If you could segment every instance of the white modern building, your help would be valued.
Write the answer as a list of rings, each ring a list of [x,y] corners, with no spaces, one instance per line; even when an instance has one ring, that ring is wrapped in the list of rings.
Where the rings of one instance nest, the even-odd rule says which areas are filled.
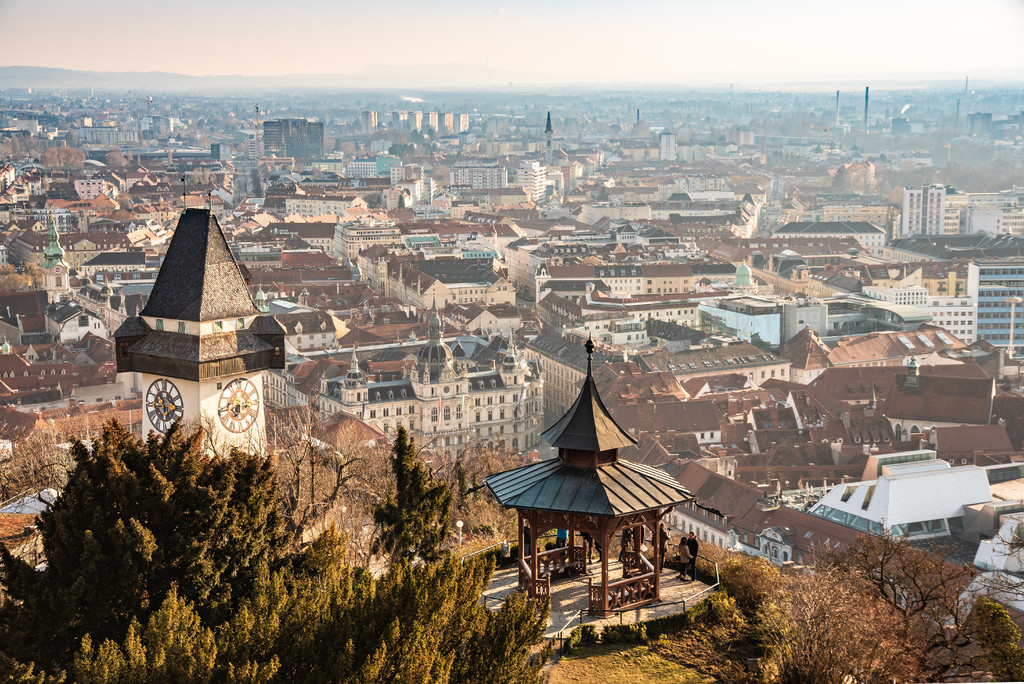
[[[547,171],[546,166],[537,161],[524,161],[519,165],[517,180],[517,185],[523,188],[533,201],[538,202],[545,197]]]
[[[676,161],[677,157],[677,143],[676,134],[669,132],[662,132],[659,138],[660,144],[660,159],[663,161]]]
[[[946,233],[946,200],[947,188],[939,183],[933,185],[911,188],[904,188],[901,235],[905,236],[921,234],[934,235],[942,235]]]
[[[937,459],[935,451],[921,450],[875,456],[868,466],[875,465],[878,473],[877,479],[849,483],[835,487],[811,509],[810,513],[863,532],[881,533],[885,531],[898,535],[920,538],[962,535],[968,525],[968,507],[990,502],[993,498],[986,469],[971,465],[952,467],[947,461]]]

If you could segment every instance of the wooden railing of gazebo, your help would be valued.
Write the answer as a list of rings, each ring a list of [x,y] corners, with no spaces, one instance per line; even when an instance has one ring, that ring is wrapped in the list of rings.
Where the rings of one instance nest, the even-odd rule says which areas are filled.
[[[519,586],[521,590],[526,590],[529,597],[534,598],[547,598],[550,594],[550,575],[543,575],[535,581],[532,575],[532,571],[530,565],[521,557],[518,562],[519,570]]]
[[[589,608],[592,613],[601,613],[636,608],[658,600],[658,591],[657,574],[654,567],[642,553],[628,552],[624,555],[623,562],[625,569],[642,573],[609,583],[607,587],[607,609],[602,604],[602,587],[600,583],[595,586],[593,579],[589,579]]]
[[[532,575],[531,560],[529,555],[519,560],[519,587],[527,591],[531,597],[544,597],[550,594],[550,578],[566,574],[584,574],[586,570],[586,549],[581,546],[562,546],[538,553],[537,563],[538,569],[538,575],[535,581]]]

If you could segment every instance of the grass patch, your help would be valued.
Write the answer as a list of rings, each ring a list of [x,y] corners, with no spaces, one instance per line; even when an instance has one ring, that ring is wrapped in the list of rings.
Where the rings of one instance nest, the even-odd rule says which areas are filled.
[[[680,682],[686,684],[706,684],[714,681],[687,667],[663,658],[654,647],[619,644],[580,645],[571,655],[563,656],[550,670],[548,684],[563,684],[622,681],[632,684],[663,684],[667,682]]]

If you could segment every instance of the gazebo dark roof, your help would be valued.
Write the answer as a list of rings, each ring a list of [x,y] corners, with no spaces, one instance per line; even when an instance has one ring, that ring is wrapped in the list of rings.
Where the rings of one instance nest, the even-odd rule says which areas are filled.
[[[193,321],[205,321],[249,316],[259,314],[251,298],[244,277],[228,246],[226,239],[215,216],[207,209],[192,208],[182,214],[146,306],[139,315],[160,318]]]
[[[589,339],[586,344],[588,353],[588,372],[581,391],[574,403],[562,418],[540,435],[553,447],[598,452],[634,445],[638,442],[616,423],[603,403],[595,386],[592,371],[592,355],[594,348],[593,342]]]
[[[655,468],[622,460],[592,468],[567,465],[560,459],[551,459],[494,475],[486,479],[486,484],[500,504],[507,507],[617,517],[638,512],[676,505],[690,499],[689,493],[674,478]]]
[[[484,482],[500,504],[507,507],[555,512],[615,517],[677,505],[691,498],[688,492],[670,476],[655,468],[618,459],[617,449],[637,443],[612,418],[601,400],[593,378],[592,367],[593,341],[585,343],[588,354],[588,373],[577,400],[565,415],[541,436],[553,446],[559,448],[559,458],[535,463],[488,477]]]

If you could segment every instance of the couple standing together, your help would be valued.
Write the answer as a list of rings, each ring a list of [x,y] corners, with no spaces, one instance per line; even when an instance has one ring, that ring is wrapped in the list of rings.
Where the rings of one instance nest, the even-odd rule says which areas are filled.
[[[682,564],[680,572],[679,578],[687,582],[695,580],[695,569],[699,548],[699,542],[694,532],[690,531],[688,536],[680,540],[679,547],[679,558]],[[687,574],[689,574],[689,579],[686,578]]]

